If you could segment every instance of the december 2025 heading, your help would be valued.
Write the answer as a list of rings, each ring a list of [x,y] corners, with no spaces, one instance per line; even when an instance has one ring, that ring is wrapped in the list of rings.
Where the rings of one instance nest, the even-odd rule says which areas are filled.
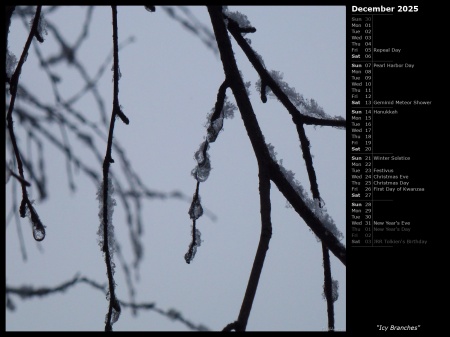
[[[415,5],[408,5],[388,6],[384,6],[380,5],[382,6],[372,6],[368,7],[352,6],[351,7],[353,13],[395,13],[393,12],[401,13],[405,13],[418,12],[419,10],[419,6]]]

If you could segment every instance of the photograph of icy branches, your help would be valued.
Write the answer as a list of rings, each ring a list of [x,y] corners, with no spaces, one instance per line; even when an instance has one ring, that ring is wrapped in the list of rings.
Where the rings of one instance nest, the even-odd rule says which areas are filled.
[[[6,227],[6,330],[82,330],[129,331],[181,330],[249,331],[345,331],[345,78],[345,7],[144,6],[140,7],[7,6],[5,51]]]

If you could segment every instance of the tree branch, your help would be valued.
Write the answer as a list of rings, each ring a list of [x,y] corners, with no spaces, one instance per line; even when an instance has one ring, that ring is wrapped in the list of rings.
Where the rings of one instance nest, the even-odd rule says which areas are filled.
[[[64,292],[77,285],[83,283],[87,284],[97,290],[101,291],[105,294],[107,294],[107,286],[100,284],[95,281],[88,278],[75,275],[73,279],[66,281],[61,284],[54,287],[46,287],[34,288],[30,286],[13,287],[6,285],[5,290],[5,294],[8,299],[8,295],[16,295],[23,299],[53,295]],[[191,321],[183,317],[183,315],[174,309],[164,310],[158,307],[155,302],[131,303],[119,300],[118,301],[123,308],[129,308],[133,310],[150,310],[155,312],[170,319],[179,321],[192,330],[203,331],[209,330],[205,325],[192,323]]]
[[[45,237],[45,226],[43,225],[28,196],[26,180],[24,177],[23,164],[13,128],[13,123],[12,114],[14,107],[20,75],[27,56],[33,38],[39,36],[38,29],[42,5],[37,7],[35,15],[31,29],[23,50],[22,54],[15,70],[11,77],[9,90],[11,95],[9,106],[6,119],[10,138],[17,163],[19,174],[21,179],[19,179],[22,187],[22,201],[19,210],[21,217],[23,218],[28,214],[32,223],[33,231],[33,236],[36,241],[42,241]]]
[[[333,253],[345,266],[346,263],[346,252],[345,248],[334,235],[329,231],[298,194],[287,180],[279,166],[271,157],[246,91],[245,86],[239,72],[222,14],[221,7],[212,6],[208,6],[209,13],[218,44],[224,70],[227,80],[234,95],[255,154],[259,164],[266,165],[269,169],[270,178],[276,185],[280,191],[315,234]]]
[[[236,331],[245,331],[250,313],[265,260],[266,254],[269,248],[269,244],[272,234],[271,212],[270,189],[270,181],[268,173],[264,166],[259,166],[259,189],[260,201],[261,223],[261,231],[260,238],[252,269],[243,301],[236,325]]]
[[[115,120],[118,115],[126,125],[129,123],[128,119],[122,112],[120,108],[118,97],[119,88],[118,84],[119,80],[118,40],[117,23],[117,10],[116,6],[112,6],[113,35],[114,55],[114,62],[113,66],[114,72],[113,108],[111,118],[107,146],[105,158],[103,164],[103,183],[102,187],[103,191],[102,200],[102,221],[103,231],[99,231],[103,236],[103,251],[107,270],[109,289],[109,307],[105,323],[105,331],[112,331],[112,326],[119,318],[121,310],[120,305],[115,295],[114,266],[112,260],[112,254],[114,250],[114,242],[109,241],[114,237],[112,221],[112,210],[113,204],[111,196],[112,192],[112,183],[109,177],[109,170],[110,164],[114,162],[111,155],[112,149],[112,144]]]
[[[318,118],[302,114],[283,91],[269,73],[262,63],[261,60],[242,35],[241,30],[237,23],[233,20],[227,17],[229,23],[227,28],[246,55],[248,59],[258,73],[264,86],[269,86],[275,95],[285,107],[291,115],[293,122],[297,125],[301,125],[305,124],[338,127],[346,127],[346,121],[342,119],[326,119]],[[263,87],[261,90],[263,94]]]
[[[331,266],[330,262],[329,251],[326,246],[322,244],[323,259],[324,275],[324,292],[325,298],[327,302],[328,326],[328,331],[334,331],[334,302],[337,298],[333,298],[333,282],[331,274]]]

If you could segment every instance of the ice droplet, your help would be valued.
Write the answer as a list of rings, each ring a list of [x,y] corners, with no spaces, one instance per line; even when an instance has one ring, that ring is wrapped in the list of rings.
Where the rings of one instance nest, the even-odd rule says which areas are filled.
[[[111,324],[114,324],[118,320],[121,313],[121,308],[119,303],[116,298],[115,300],[114,298],[112,308]]]
[[[23,203],[25,208],[25,204],[27,206],[26,211],[26,215],[29,219],[32,225],[33,236],[36,241],[42,241],[45,237],[45,227],[42,223],[38,215],[33,206],[34,202],[34,200],[32,200],[29,204]]]
[[[332,283],[332,298],[333,302],[337,301],[337,300],[339,296],[338,290],[339,286],[338,280],[333,280]]]
[[[216,140],[219,133],[222,129],[223,125],[223,118],[221,115],[220,117],[213,121],[210,125],[207,130],[207,138],[208,142],[212,143],[213,142]]]
[[[33,236],[36,241],[42,241],[45,237],[45,230],[43,226],[37,226],[33,225]]]
[[[198,195],[195,199],[195,196],[194,199],[191,204],[189,211],[190,218],[196,220],[203,214],[203,209],[201,205],[200,198]]]
[[[192,240],[191,244],[189,245],[189,249],[187,253],[185,255],[184,253],[184,258],[186,261],[186,263],[192,263],[190,262],[194,259],[196,252],[197,254],[197,247],[201,247],[200,246],[202,242],[201,237],[200,238],[201,234],[200,231],[197,229],[195,229],[195,240]]]
[[[178,318],[182,317],[181,313],[175,309],[172,308],[167,311],[167,316],[172,319],[174,320],[176,319],[180,319]]]
[[[331,298],[332,302],[336,302],[339,297],[339,293],[338,291],[339,287],[339,283],[338,280],[336,280],[332,279],[331,289],[332,295],[331,293]],[[325,290],[325,285],[323,285],[323,291],[322,296],[325,300],[326,299]]]
[[[13,75],[15,68],[17,64],[17,59],[15,55],[11,52],[8,50],[7,49],[6,58],[6,73],[8,77],[11,77]]]
[[[195,161],[196,160],[199,165],[202,165],[205,160],[205,155],[208,148],[205,149],[205,146],[209,146],[206,141],[205,141],[201,143],[199,149],[195,152],[194,157]]]
[[[197,229],[195,229],[194,238],[189,247],[189,249],[187,253],[186,253],[184,257],[186,262],[189,264],[194,259],[197,249],[201,244],[202,240],[201,239],[201,234],[199,230]]]
[[[206,181],[209,176],[211,168],[210,161],[207,154],[202,164],[199,164],[190,172],[197,181],[202,182]]]

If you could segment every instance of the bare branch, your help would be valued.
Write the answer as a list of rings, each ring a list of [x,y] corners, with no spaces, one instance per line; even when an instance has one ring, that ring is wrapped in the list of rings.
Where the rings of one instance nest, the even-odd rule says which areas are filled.
[[[105,158],[103,164],[103,186],[102,205],[103,209],[102,216],[102,222],[100,226],[103,226],[103,252],[107,269],[109,289],[108,291],[109,299],[109,307],[105,322],[105,331],[112,331],[112,326],[119,318],[121,310],[120,305],[115,295],[115,283],[113,275],[114,266],[112,260],[112,253],[114,250],[114,243],[109,241],[114,237],[112,221],[112,209],[113,204],[110,200],[112,192],[112,184],[109,175],[109,165],[115,161],[111,158],[113,134],[116,116],[119,116],[125,124],[129,123],[128,119],[121,111],[118,98],[119,86],[118,88],[119,78],[118,43],[117,20],[117,10],[116,6],[112,6],[113,30],[114,58],[114,77],[113,110],[112,112]]]
[[[29,216],[32,223],[33,232],[33,236],[36,241],[42,241],[45,237],[45,227],[40,220],[28,196],[27,189],[26,179],[24,178],[23,165],[20,153],[13,128],[13,123],[12,114],[14,107],[21,70],[25,62],[33,37],[37,37],[39,35],[38,31],[41,9],[42,6],[37,6],[36,12],[30,32],[19,61],[10,81],[10,92],[11,96],[6,119],[10,138],[16,159],[22,188],[22,201],[19,210],[21,217],[24,217],[28,214]],[[28,213],[25,210],[28,209]]]
[[[265,259],[266,254],[269,248],[269,244],[272,234],[271,212],[270,189],[270,180],[269,175],[264,166],[259,166],[259,187],[260,201],[261,223],[261,231],[260,238],[252,269],[243,301],[237,322],[236,331],[245,331],[255,296]]]
[[[31,286],[26,286],[14,287],[6,285],[5,289],[5,293],[7,297],[10,295],[16,295],[23,299],[27,299],[35,297],[41,297],[53,295],[66,292],[77,285],[83,283],[88,285],[95,289],[107,294],[107,286],[99,283],[86,277],[76,275],[70,280],[66,281],[59,285],[52,287],[45,287],[35,288]],[[122,300],[117,300],[123,308],[128,308],[134,310],[148,310],[153,311],[169,319],[181,322],[182,323],[192,330],[201,331],[208,331],[209,329],[204,324],[196,324],[189,320],[183,317],[181,313],[174,309],[163,310],[157,306],[155,302],[130,303]],[[15,309],[9,307],[10,311]]]
[[[294,189],[283,174],[278,164],[271,157],[246,91],[245,86],[238,70],[231,44],[222,15],[221,7],[207,6],[211,19],[218,43],[224,70],[227,80],[232,90],[239,108],[245,126],[258,162],[269,167],[270,178],[277,186],[280,191],[315,234],[333,253],[345,266],[346,260],[346,253],[345,248],[333,234],[327,230],[323,224],[306,204]]]

